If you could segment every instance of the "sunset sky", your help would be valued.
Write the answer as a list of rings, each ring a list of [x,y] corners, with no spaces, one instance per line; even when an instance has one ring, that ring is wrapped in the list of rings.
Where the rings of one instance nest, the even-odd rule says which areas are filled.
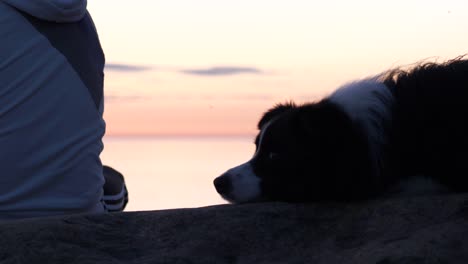
[[[386,69],[419,61],[425,59],[442,61],[468,52],[468,1],[437,1],[423,0],[363,1],[261,0],[114,0],[110,1],[88,1],[88,8],[96,24],[107,60],[105,89],[106,97],[105,115],[108,135],[242,135],[254,133],[257,121],[262,113],[277,102],[296,100],[300,102],[317,100],[347,81],[376,74]]]

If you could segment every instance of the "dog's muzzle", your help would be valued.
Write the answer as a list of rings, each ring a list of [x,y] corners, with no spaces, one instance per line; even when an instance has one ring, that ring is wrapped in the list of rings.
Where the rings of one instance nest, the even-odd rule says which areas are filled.
[[[254,173],[250,162],[247,162],[231,169],[226,172],[214,180],[214,185],[218,193],[225,199],[230,202],[236,203],[240,203],[251,202],[257,199],[261,195],[260,184],[260,180]]]

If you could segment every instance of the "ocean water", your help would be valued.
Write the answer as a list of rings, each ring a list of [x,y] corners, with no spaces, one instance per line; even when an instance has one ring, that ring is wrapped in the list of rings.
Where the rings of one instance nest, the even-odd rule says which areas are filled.
[[[125,211],[168,209],[173,208],[191,208],[226,203],[217,193],[213,186],[214,178],[230,168],[250,159],[254,151],[253,137],[119,137],[105,136],[104,141],[104,150],[101,156],[103,164],[113,167],[121,172],[125,177],[129,193],[129,202]]]

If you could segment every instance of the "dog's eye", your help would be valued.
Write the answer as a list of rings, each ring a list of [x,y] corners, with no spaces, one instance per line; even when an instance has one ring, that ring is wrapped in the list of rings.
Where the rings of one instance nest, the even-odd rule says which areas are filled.
[[[274,161],[275,160],[279,159],[280,156],[279,153],[275,152],[270,152],[268,155],[268,157],[269,159]]]

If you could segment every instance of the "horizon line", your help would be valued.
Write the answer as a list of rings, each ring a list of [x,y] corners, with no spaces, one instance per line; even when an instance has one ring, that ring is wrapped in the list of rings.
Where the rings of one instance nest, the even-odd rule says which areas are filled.
[[[163,133],[145,134],[131,133],[127,134],[123,133],[118,133],[114,134],[112,133],[110,134],[105,134],[103,138],[238,138],[253,137],[256,135],[252,133],[224,134],[206,134],[174,133],[175,134],[169,133]]]

